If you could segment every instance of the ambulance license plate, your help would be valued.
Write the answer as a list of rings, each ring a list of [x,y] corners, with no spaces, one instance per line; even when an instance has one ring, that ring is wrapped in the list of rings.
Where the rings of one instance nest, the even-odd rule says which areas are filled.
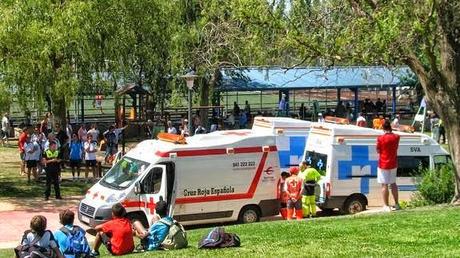
[[[83,215],[81,217],[81,221],[88,224],[90,223],[90,219],[87,217]]]

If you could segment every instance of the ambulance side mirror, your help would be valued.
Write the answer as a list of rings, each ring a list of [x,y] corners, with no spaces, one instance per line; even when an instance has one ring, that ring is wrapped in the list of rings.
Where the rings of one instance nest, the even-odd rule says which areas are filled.
[[[134,188],[134,193],[137,195],[141,194],[141,187],[139,182],[136,182]]]

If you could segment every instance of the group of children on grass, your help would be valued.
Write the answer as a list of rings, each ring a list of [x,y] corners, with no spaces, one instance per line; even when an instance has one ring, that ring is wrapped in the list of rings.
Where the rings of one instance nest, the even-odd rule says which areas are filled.
[[[60,258],[67,257],[96,257],[100,255],[99,250],[102,245],[106,247],[108,252],[113,255],[121,255],[132,253],[135,249],[133,236],[137,237],[142,241],[137,249],[150,251],[160,249],[162,243],[168,234],[170,226],[173,222],[173,219],[167,215],[167,205],[165,201],[161,200],[156,203],[155,208],[156,214],[149,229],[144,228],[141,222],[135,220],[132,224],[130,219],[126,217],[126,209],[119,203],[112,206],[112,219],[91,229],[86,230],[87,233],[96,236],[92,250],[89,246],[85,236],[85,231],[80,227],[74,225],[75,214],[70,210],[61,211],[59,215],[60,223],[64,226],[53,233],[47,229],[47,220],[44,216],[38,215],[33,217],[30,223],[30,229],[25,232],[20,245],[15,249],[17,257],[56,257]],[[77,235],[82,236],[79,240]]]

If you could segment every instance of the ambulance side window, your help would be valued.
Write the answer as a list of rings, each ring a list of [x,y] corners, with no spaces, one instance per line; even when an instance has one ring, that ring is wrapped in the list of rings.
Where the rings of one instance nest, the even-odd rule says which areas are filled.
[[[147,194],[155,194],[159,192],[161,186],[161,182],[163,171],[160,167],[154,167],[144,179],[141,185],[142,193]]]
[[[434,161],[434,165],[435,169],[439,169],[444,166],[447,165],[451,165],[452,163],[452,161],[449,155],[437,155],[433,157]]]
[[[419,176],[424,169],[429,169],[429,156],[398,156],[398,163],[397,176],[400,177],[410,177]]]

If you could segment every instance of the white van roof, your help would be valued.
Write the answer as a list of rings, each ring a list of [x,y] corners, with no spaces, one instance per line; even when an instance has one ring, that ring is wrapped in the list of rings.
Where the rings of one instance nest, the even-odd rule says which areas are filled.
[[[179,154],[184,154],[189,151],[203,151],[207,153],[211,152],[215,152],[215,154],[222,154],[227,151],[227,148],[257,148],[257,152],[262,152],[262,147],[268,146],[271,152],[272,151],[276,150],[274,135],[267,133],[254,131],[247,129],[242,130],[218,131],[206,134],[200,134],[185,138],[187,143],[188,144],[177,144],[162,140],[147,140],[140,143],[133,149],[129,152],[129,156],[134,157],[141,157],[145,160],[151,162],[159,157],[169,157],[169,153],[178,153],[178,156],[187,156]]]
[[[268,129],[266,128],[273,130],[282,128],[285,129],[309,129],[312,122],[303,120],[285,117],[263,117],[259,116],[254,118],[254,121],[252,129],[253,130],[259,131],[261,129]]]
[[[376,129],[360,127],[355,125],[346,125],[326,123],[315,123],[312,122],[310,134],[328,135],[335,138],[334,143],[338,143],[338,138],[346,144],[363,143],[369,140],[375,143],[375,139],[380,135],[384,134],[383,130],[376,130]],[[430,137],[424,134],[418,133],[405,133],[407,132],[392,131],[396,134],[400,135],[400,144],[428,145],[440,145]]]

